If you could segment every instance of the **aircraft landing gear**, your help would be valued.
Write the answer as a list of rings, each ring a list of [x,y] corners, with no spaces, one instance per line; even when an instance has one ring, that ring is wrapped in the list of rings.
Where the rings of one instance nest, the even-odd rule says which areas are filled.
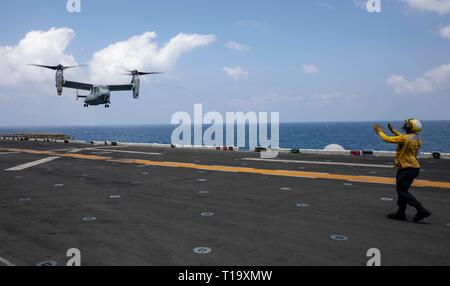
[[[85,103],[84,106],[86,109],[89,105]]]
[[[107,105],[106,103],[105,108],[109,108],[110,107],[108,103]]]

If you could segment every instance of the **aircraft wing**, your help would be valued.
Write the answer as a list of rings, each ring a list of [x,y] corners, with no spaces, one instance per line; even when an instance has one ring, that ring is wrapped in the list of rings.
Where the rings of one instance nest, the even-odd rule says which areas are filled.
[[[131,84],[125,84],[123,85],[110,85],[108,86],[110,91],[126,91],[131,90],[133,89],[133,85]]]
[[[93,85],[91,84],[82,83],[69,81],[64,81],[63,87],[75,89],[84,90],[89,90],[93,89]]]

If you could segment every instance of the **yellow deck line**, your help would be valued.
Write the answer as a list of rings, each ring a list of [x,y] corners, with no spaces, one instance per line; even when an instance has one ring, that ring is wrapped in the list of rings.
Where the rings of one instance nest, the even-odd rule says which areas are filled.
[[[295,177],[300,178],[320,179],[346,181],[395,185],[395,178],[369,176],[334,174],[314,172],[310,172],[286,170],[263,169],[259,169],[244,167],[225,166],[215,165],[205,165],[190,163],[155,161],[139,159],[113,159],[110,157],[97,156],[93,155],[73,154],[64,153],[64,154],[48,151],[33,150],[27,149],[5,148],[0,148],[0,151],[17,152],[21,153],[45,155],[67,157],[79,159],[98,160],[116,162],[126,164],[132,164],[152,166],[163,167],[169,167],[193,169],[211,171],[217,171],[235,173],[237,172],[242,173],[257,174],[275,176]],[[426,187],[450,189],[450,182],[433,181],[425,180],[416,180],[413,186],[420,187]]]

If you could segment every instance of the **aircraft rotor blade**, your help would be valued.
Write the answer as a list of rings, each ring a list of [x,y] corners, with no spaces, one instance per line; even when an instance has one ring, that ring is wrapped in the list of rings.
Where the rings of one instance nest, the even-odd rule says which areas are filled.
[[[76,66],[63,66],[62,69],[64,70],[73,68],[84,67],[88,65],[78,65]]]
[[[33,66],[45,68],[55,70],[64,70],[73,68],[82,67],[86,66],[86,65],[68,66],[59,65],[55,66],[51,66],[35,64],[30,64],[28,65]]]
[[[56,70],[58,69],[58,66],[48,66],[44,65],[32,64],[28,64],[31,66],[41,67],[49,69]]]
[[[147,75],[160,74],[164,74],[161,72],[138,72],[139,75]]]
[[[123,69],[128,72],[127,75],[132,75],[130,76],[137,75],[150,75],[159,74],[163,74],[163,72],[141,72],[137,70],[135,70]]]

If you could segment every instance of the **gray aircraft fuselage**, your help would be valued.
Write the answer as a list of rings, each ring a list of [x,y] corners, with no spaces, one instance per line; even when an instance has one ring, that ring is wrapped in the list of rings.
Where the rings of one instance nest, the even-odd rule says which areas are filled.
[[[84,102],[85,102],[85,106],[88,105],[108,105],[111,103],[110,100],[110,91],[108,87],[106,86],[93,86],[95,87],[91,90],[91,94],[86,96]]]

